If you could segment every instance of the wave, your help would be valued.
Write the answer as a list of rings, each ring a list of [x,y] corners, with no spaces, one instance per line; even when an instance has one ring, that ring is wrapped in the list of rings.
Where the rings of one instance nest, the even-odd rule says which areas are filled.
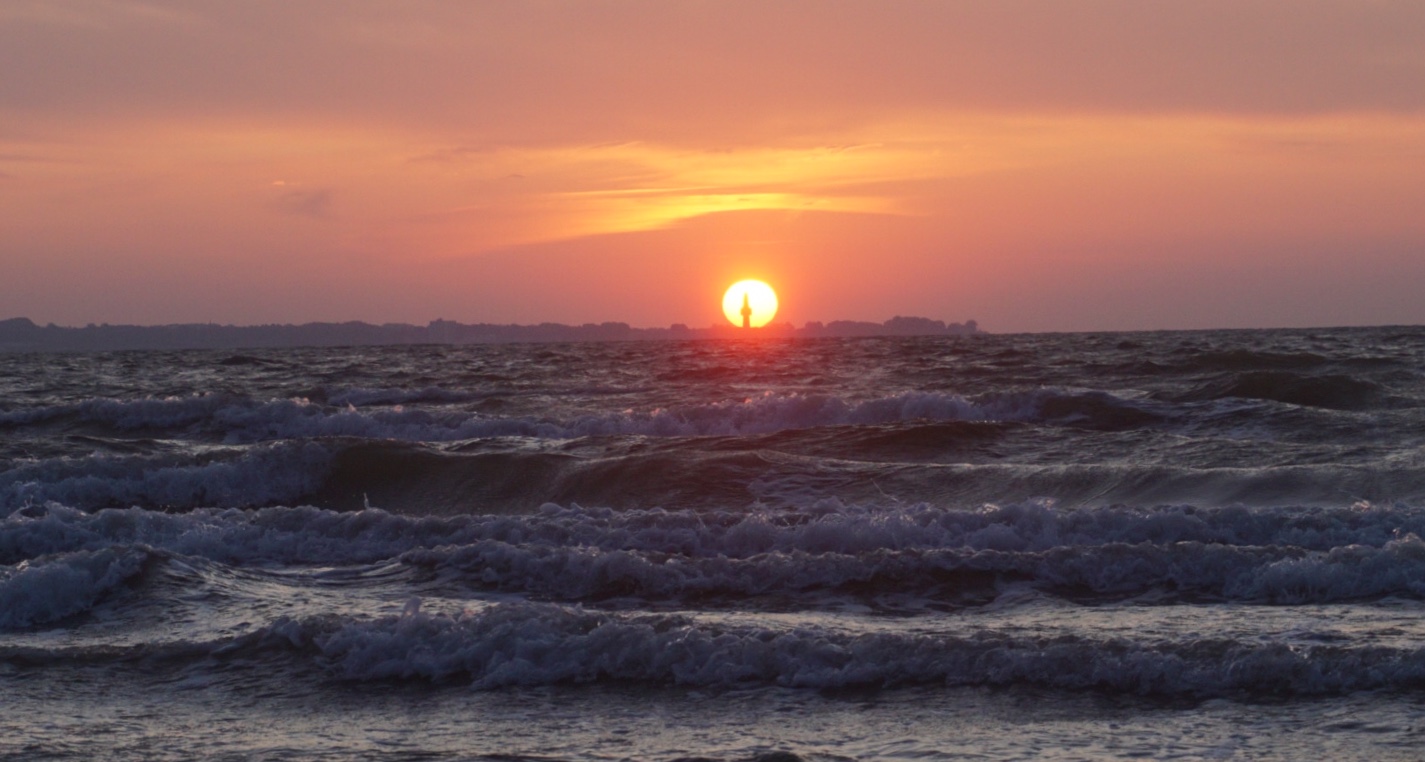
[[[497,394],[489,391],[463,391],[430,386],[419,389],[351,388],[328,392],[323,390],[322,399],[332,405],[360,407],[387,405],[400,405],[416,403],[429,403],[452,404],[484,400]]]
[[[82,613],[144,571],[154,554],[143,547],[112,547],[44,556],[0,569],[0,631],[50,624]]]
[[[295,502],[321,488],[333,462],[333,448],[316,442],[293,442],[262,446],[237,452],[209,453],[196,457],[173,455],[97,455],[51,459],[21,464],[0,473],[0,512],[53,501],[89,509],[139,505],[147,507],[188,510],[197,507],[246,507]]]
[[[1276,371],[1261,371],[1234,375],[1209,382],[1179,397],[1183,401],[1217,400],[1231,398],[1266,400],[1302,406],[1339,410],[1355,410],[1367,408],[1381,399],[1383,391],[1381,386],[1373,382],[1344,375],[1305,375]]]
[[[1425,597],[1425,512],[1410,509],[1262,512],[1241,509],[1061,510],[1030,504],[954,512],[925,506],[870,511],[823,503],[798,512],[763,514],[656,511],[623,512],[548,505],[536,515],[412,519],[375,510],[341,514],[312,508],[206,511],[180,515],[129,509],[86,513],[57,506],[23,509],[0,522],[0,561],[20,565],[33,558],[133,547],[236,565],[358,565],[396,561],[461,586],[526,593],[562,600],[601,600],[624,595],[662,601],[715,596],[799,595],[817,590],[860,597],[893,594],[980,603],[1002,585],[1024,583],[1065,598],[1125,597],[1156,590],[1181,596],[1277,603],[1329,602],[1390,596]]]
[[[134,647],[147,659],[194,661],[252,660],[282,654],[314,664],[338,679],[356,682],[465,682],[476,690],[600,682],[717,688],[772,686],[806,689],[932,685],[967,686],[1035,686],[1063,690],[1203,698],[1331,695],[1355,691],[1417,689],[1425,684],[1425,649],[1270,642],[1226,638],[1160,639],[1149,642],[1071,635],[1034,636],[988,629],[972,635],[919,632],[855,633],[814,626],[788,627],[717,622],[675,614],[630,615],[527,602],[502,603],[456,615],[423,613],[416,598],[402,615],[373,618],[329,615],[279,619],[243,635],[204,642],[175,642]],[[0,648],[0,659],[34,664],[71,663],[84,658],[78,649]],[[96,659],[119,660],[139,658],[123,649],[110,648]]]
[[[243,354],[233,354],[216,362],[217,366],[224,367],[251,366],[262,366],[279,365],[276,361]]]
[[[973,398],[934,392],[909,392],[857,401],[826,395],[768,393],[739,400],[638,411],[582,415],[562,420],[496,416],[456,409],[358,409],[356,404],[384,404],[398,400],[448,401],[479,397],[441,390],[398,391],[356,390],[344,393],[345,407],[318,404],[303,398],[264,401],[222,394],[139,400],[94,399],[72,404],[0,412],[0,426],[15,427],[61,420],[102,425],[121,430],[173,430],[235,444],[285,439],[343,436],[410,441],[449,441],[508,436],[566,439],[594,436],[735,436],[823,426],[884,424],[913,421],[1020,421],[1110,429],[1138,426],[1160,420],[1166,415],[1155,402],[1125,399],[1104,392],[1039,389],[1028,391],[984,394]]]
[[[1193,352],[1190,358],[1182,362],[1181,367],[1188,370],[1207,371],[1232,371],[1317,368],[1334,362],[1325,356],[1309,352],[1276,352],[1246,349],[1232,349],[1215,351]]]
[[[134,506],[182,511],[208,507],[251,508],[308,504],[338,510],[359,510],[370,504],[411,515],[526,513],[545,503],[577,503],[633,510],[658,507],[701,510],[794,507],[832,496],[849,503],[877,502],[893,496],[907,503],[926,501],[959,508],[1052,496],[1062,506],[1191,502],[1205,505],[1328,506],[1363,500],[1420,500],[1425,471],[1406,462],[1353,465],[1311,464],[1224,468],[1222,453],[1205,449],[1163,454],[1139,463],[1006,463],[1005,453],[1035,433],[1019,424],[953,421],[798,429],[745,437],[597,440],[566,442],[522,438],[429,443],[337,437],[235,446],[184,448],[169,442],[130,443],[129,454],[105,442],[107,452],[34,461],[15,460],[0,473],[0,513],[52,501],[88,510]],[[72,436],[70,442],[91,444],[93,438]]]
[[[724,597],[738,601],[751,596],[793,596],[822,591],[872,599],[885,594],[968,606],[990,602],[1004,584],[1021,583],[1072,600],[1130,597],[1157,590],[1179,597],[1281,604],[1327,603],[1392,596],[1425,598],[1425,542],[1413,534],[1379,548],[1352,546],[1321,553],[1293,547],[1241,547],[1182,542],[1164,546],[1114,544],[1026,553],[964,550],[876,551],[860,554],[773,552],[745,558],[685,558],[662,553],[520,546],[493,541],[405,553],[400,560],[431,569],[448,581],[454,579],[478,588],[538,594],[560,600],[583,601],[630,597],[646,600],[680,600]]]
[[[831,498],[785,510],[625,510],[549,504],[524,515],[403,516],[376,509],[341,513],[312,507],[276,507],[257,509],[200,509],[181,514],[132,508],[87,512],[53,503],[19,509],[0,521],[0,562],[12,562],[40,554],[139,543],[228,562],[359,563],[393,557],[410,549],[493,540],[517,544],[673,553],[696,557],[745,557],[768,552],[844,553],[941,548],[1030,552],[1082,546],[1191,543],[1238,546],[1289,546],[1320,552],[1348,546],[1382,547],[1409,534],[1425,536],[1425,509],[1365,504],[1341,508],[1257,509],[1242,507],[1201,508],[1192,506],[1059,508],[1046,501],[955,510],[926,504],[847,505]]]
[[[0,412],[0,427],[16,427],[59,420],[68,420],[104,424],[120,430],[153,429],[175,429],[193,425],[211,418],[223,410],[248,403],[248,398],[230,394],[200,394],[183,397],[151,398],[132,400],[95,398],[73,403],[16,409]]]
[[[693,686],[775,685],[799,688],[881,687],[933,683],[953,685],[1034,685],[1073,690],[1095,689],[1138,694],[1216,696],[1238,693],[1290,695],[1338,693],[1355,690],[1416,687],[1425,682],[1425,649],[1312,647],[1215,639],[1150,644],[1069,636],[1035,638],[993,633],[972,637],[899,633],[851,634],[810,627],[787,630],[709,625],[678,616],[625,616],[530,604],[509,604],[458,617],[411,614],[365,622],[293,621],[276,626],[290,642],[312,650],[323,663],[345,679],[362,681],[398,679],[469,680],[475,689],[613,680]]]
[[[839,427],[781,432],[764,436],[660,443],[608,442],[574,448],[505,447],[481,443],[442,448],[402,443],[342,442],[320,489],[302,499],[320,507],[354,510],[368,503],[409,514],[520,513],[545,503],[577,503],[631,510],[653,507],[704,510],[750,507],[793,507],[831,496],[847,502],[877,502],[894,495],[908,502],[929,501],[956,508],[1027,500],[1051,494],[1060,505],[1161,504],[1187,500],[1213,505],[1337,505],[1362,499],[1420,499],[1425,470],[1402,464],[1387,466],[1288,465],[1256,468],[1214,467],[1221,455],[1198,454],[1208,462],[1181,464],[1072,464],[1001,463],[995,449],[1013,430],[1009,424],[897,424],[881,427]]]

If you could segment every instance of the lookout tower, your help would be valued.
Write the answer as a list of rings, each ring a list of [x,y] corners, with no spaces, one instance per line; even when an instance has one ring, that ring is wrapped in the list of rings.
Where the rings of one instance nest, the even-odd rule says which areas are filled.
[[[745,329],[751,327],[750,319],[752,312],[750,305],[748,293],[744,293],[743,304],[740,313],[742,317],[742,327]]]

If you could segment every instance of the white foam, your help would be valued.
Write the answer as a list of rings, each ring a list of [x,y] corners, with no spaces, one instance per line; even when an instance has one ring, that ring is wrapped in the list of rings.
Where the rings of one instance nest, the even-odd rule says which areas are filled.
[[[24,561],[16,565],[0,568],[0,629],[14,629],[46,624],[86,611],[103,597],[141,572],[151,554],[145,548],[116,548],[85,550]]]
[[[559,438],[617,435],[674,436],[745,435],[830,425],[883,424],[917,420],[944,421],[1023,421],[1051,417],[1071,423],[1085,416],[1072,407],[1063,413],[1045,414],[1047,403],[1081,400],[1100,406],[1131,408],[1144,404],[1100,392],[1078,392],[1050,389],[987,395],[971,400],[956,394],[909,392],[854,402],[833,396],[771,393],[719,403],[579,416],[564,420],[492,416],[456,409],[358,409],[355,405],[419,400],[456,401],[466,395],[439,389],[418,391],[354,390],[337,394],[338,406],[322,406],[304,399],[262,400],[216,394],[137,400],[94,399],[67,405],[0,413],[0,424],[20,425],[71,416],[124,429],[184,429],[219,437],[230,444],[279,439],[344,436],[411,441],[451,441],[500,436]]]
[[[523,602],[496,603],[454,614],[430,613],[413,598],[398,616],[335,614],[278,618],[237,636],[106,647],[106,658],[132,652],[178,660],[285,655],[314,663],[341,679],[356,681],[456,681],[477,689],[601,682],[722,688],[761,686],[825,689],[914,685],[987,686],[1027,685],[1070,690],[1098,690],[1147,695],[1213,697],[1316,695],[1368,690],[1411,690],[1425,681],[1425,649],[1407,645],[1281,642],[1248,633],[1242,636],[1158,633],[1146,638],[995,628],[937,630],[933,621],[917,627],[838,628],[777,618],[728,618],[717,615],[635,614],[593,611],[576,606]],[[94,603],[130,574],[123,561],[93,558],[56,561],[71,570],[90,564],[97,571],[74,574],[80,584],[57,581],[48,587],[65,606],[34,605],[24,598],[34,622],[53,621]],[[65,662],[85,648],[57,644],[23,649],[31,662]],[[30,626],[13,619],[8,626]]]
[[[745,558],[688,558],[659,553],[520,545],[491,541],[405,553],[401,560],[438,570],[467,583],[575,600],[628,596],[658,600],[688,596],[721,595],[740,597],[771,594],[790,595],[855,586],[860,592],[908,595],[985,595],[974,586],[1018,580],[1069,595],[1136,594],[1153,588],[1241,600],[1280,603],[1331,602],[1389,595],[1425,596],[1425,562],[1420,539],[1413,536],[1382,548],[1355,547],[1314,553],[1294,548],[1240,547],[1194,543],[1083,546],[1025,553],[962,549],[871,551],[856,554],[791,552],[769,552]]]
[[[0,510],[9,511],[50,501],[83,506],[144,505],[183,509],[201,506],[229,507],[293,502],[321,487],[333,461],[333,449],[320,443],[298,442],[254,447],[235,457],[127,456],[98,454],[82,457],[56,458],[24,464],[0,473]]]
[[[1388,595],[1408,595],[1425,598],[1425,542],[1412,532],[1379,548],[1356,544],[1333,548],[1325,553],[1313,553],[1279,560],[1228,587],[1226,592],[1229,596],[1251,599],[1266,599],[1278,603],[1293,603],[1340,600]]]
[[[120,429],[168,428],[189,426],[201,422],[224,408],[244,404],[246,398],[227,394],[197,394],[188,396],[126,400],[95,398],[73,403],[0,412],[0,425],[23,425],[74,416],[80,420],[105,423]]]
[[[911,506],[847,508],[831,513],[825,503],[805,512],[776,515],[677,511],[618,511],[549,505],[535,515],[410,518],[373,509],[342,514],[313,508],[205,509],[179,515],[135,509],[110,509],[91,514],[53,504],[16,511],[0,522],[0,559],[14,562],[44,554],[99,550],[114,545],[142,546],[232,564],[365,564],[399,559],[469,585],[536,593],[569,600],[627,595],[658,599],[691,595],[794,594],[853,585],[865,590],[918,594],[965,590],[992,581],[1023,581],[1064,594],[1130,594],[1155,587],[1251,601],[1333,601],[1385,595],[1425,596],[1425,544],[1411,534],[1370,544],[1376,536],[1392,537],[1388,526],[1422,523],[1421,512],[1408,510],[1363,512],[1303,512],[1322,528],[1316,538],[1348,538],[1317,550],[1278,542],[1228,543],[1222,538],[1245,526],[1266,540],[1303,536],[1301,528],[1280,514],[1273,525],[1254,512],[1108,509],[1055,512],[1050,506],[1029,504],[971,512]],[[1162,540],[1163,524],[1175,515],[1183,524],[1176,533],[1196,538]]]
[[[346,680],[402,679],[467,680],[477,689],[611,680],[694,686],[776,685],[801,688],[831,688],[935,683],[953,685],[1037,685],[1066,689],[1103,689],[1143,694],[1214,695],[1265,691],[1277,694],[1311,694],[1411,686],[1425,678],[1425,651],[1413,649],[1318,647],[1290,647],[1284,644],[1222,640],[1131,642],[1063,636],[1050,639],[993,632],[972,636],[883,632],[855,634],[812,627],[724,626],[680,616],[626,616],[544,604],[512,603],[454,617],[419,613],[376,619],[283,621],[262,636],[317,652],[318,658]]]
[[[344,407],[350,405],[356,407],[380,405],[396,405],[420,402],[429,402],[449,404],[479,400],[492,396],[492,392],[477,392],[453,390],[436,387],[428,387],[421,389],[398,389],[354,387],[333,391],[328,396],[328,401],[333,405]]]

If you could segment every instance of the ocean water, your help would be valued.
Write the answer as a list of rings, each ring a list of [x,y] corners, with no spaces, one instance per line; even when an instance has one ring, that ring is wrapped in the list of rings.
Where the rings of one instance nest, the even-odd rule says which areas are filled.
[[[1425,328],[1357,329],[0,355],[0,759],[728,760],[953,759],[1420,759],[1425,743]]]

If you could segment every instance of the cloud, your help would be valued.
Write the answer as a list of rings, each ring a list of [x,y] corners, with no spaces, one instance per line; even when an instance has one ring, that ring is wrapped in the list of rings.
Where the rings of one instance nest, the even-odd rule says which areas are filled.
[[[15,252],[33,279],[0,278],[0,303],[27,297],[67,306],[80,276],[101,265],[136,274],[133,310],[151,309],[141,284],[194,261],[214,274],[214,292],[242,282],[253,296],[228,308],[259,323],[288,300],[267,275],[275,254],[324,277],[332,260],[376,263],[347,269],[349,303],[328,295],[326,316],[427,318],[422,267],[525,245],[559,248],[559,290],[512,253],[506,279],[440,278],[453,299],[485,282],[501,309],[450,317],[528,320],[624,319],[649,324],[702,320],[679,309],[703,283],[720,284],[761,260],[783,262],[788,315],[884,319],[905,304],[873,295],[922,288],[924,305],[963,301],[995,328],[1131,325],[1081,311],[1082,294],[1116,272],[1177,274],[1160,255],[1170,243],[1202,242],[1200,268],[1212,274],[1276,241],[1333,241],[1341,271],[1369,240],[1425,241],[1425,52],[1425,4],[1417,0],[1205,0],[1173,4],[1126,0],[969,0],[885,3],[868,0],[607,0],[595,3],[308,0],[295,4],[206,0],[0,0],[0,251]],[[1420,287],[1420,268],[1380,260],[1384,281]],[[1167,325],[1152,310],[1173,284],[1140,292],[1144,325]],[[1274,259],[1290,283],[1333,271]],[[608,296],[607,262],[620,263],[630,290]],[[142,312],[161,322],[202,317],[218,300],[187,313]],[[164,223],[159,210],[181,212],[182,229]],[[971,311],[956,308],[928,314],[960,320]],[[1367,297],[1356,314],[1384,316]],[[1213,321],[1217,305],[1204,296],[1200,313]],[[1045,290],[1019,288],[1030,270]]]
[[[316,219],[323,219],[331,216],[331,207],[333,192],[329,189],[314,189],[310,190],[290,190],[283,193],[276,199],[276,208],[282,213]]]
[[[113,13],[94,26],[44,24],[24,14],[0,20],[0,89],[14,108],[69,121],[76,115],[157,118],[228,115],[297,118],[305,122],[416,127],[439,125],[491,146],[575,139],[592,142],[646,139],[668,144],[761,143],[770,135],[817,134],[832,128],[909,112],[969,111],[1261,114],[1368,112],[1413,113],[1425,108],[1425,59],[1418,42],[1425,33],[1425,5],[1415,0],[1337,1],[1217,0],[1163,4],[1135,0],[915,3],[797,1],[720,3],[616,1],[554,7],[538,3],[411,3],[398,10],[381,2],[291,3],[156,2]],[[144,21],[168,13],[194,18],[179,25]],[[79,14],[87,4],[63,4]]]

